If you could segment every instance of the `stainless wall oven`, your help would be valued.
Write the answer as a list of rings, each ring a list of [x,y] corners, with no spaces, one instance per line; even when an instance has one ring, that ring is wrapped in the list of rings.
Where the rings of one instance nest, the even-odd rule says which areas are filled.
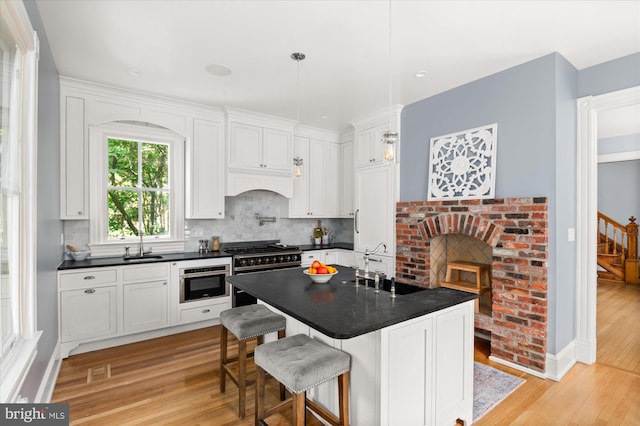
[[[230,268],[228,264],[202,267],[181,268],[179,273],[180,291],[180,303],[185,303],[210,298],[221,297],[230,295],[230,285],[226,281],[226,277],[230,275]]]

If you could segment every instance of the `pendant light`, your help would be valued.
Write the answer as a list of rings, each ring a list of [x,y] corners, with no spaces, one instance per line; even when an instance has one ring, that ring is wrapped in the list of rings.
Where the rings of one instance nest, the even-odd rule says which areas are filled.
[[[399,138],[398,133],[393,131],[392,102],[392,87],[391,64],[391,0],[389,0],[389,12],[388,17],[389,21],[388,36],[388,72],[389,94],[389,130],[383,133],[382,140],[384,147],[384,152],[383,157],[385,163],[389,164],[394,162],[396,158],[396,146],[399,142]]]
[[[304,60],[306,56],[305,54],[299,52],[295,52],[291,54],[291,58],[297,62],[297,91],[296,95],[297,101],[297,121],[300,122],[300,100],[299,102],[300,94],[299,96],[300,88],[300,71],[299,69],[300,65],[300,61]],[[293,160],[294,168],[294,177],[298,178],[302,177],[303,171],[302,173],[303,159],[299,157],[295,157]]]

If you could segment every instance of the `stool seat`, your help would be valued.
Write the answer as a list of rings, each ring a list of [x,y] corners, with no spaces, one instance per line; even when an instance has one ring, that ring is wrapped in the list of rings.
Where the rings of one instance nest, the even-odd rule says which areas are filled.
[[[299,334],[256,347],[254,354],[254,362],[275,378],[294,394],[304,392],[322,383],[337,377],[350,370],[350,356],[346,353],[321,343],[303,334]]]
[[[308,408],[329,424],[335,426],[349,426],[349,400],[348,395],[350,371],[350,355],[344,352],[319,342],[303,334],[297,334],[277,341],[264,344],[256,348],[254,352],[254,358],[257,374],[257,384],[255,398],[255,425],[265,425],[264,419],[279,411],[292,407],[294,425],[302,426],[306,425],[306,412]],[[338,391],[338,417],[317,402],[307,399],[306,392],[310,389],[337,377]],[[267,373],[291,391],[291,398],[267,410],[264,403],[265,391],[265,377]]]
[[[257,304],[235,307],[224,311],[220,315],[221,324],[240,341],[252,338],[284,329],[286,325],[286,321],[284,317],[273,312],[263,305]]]

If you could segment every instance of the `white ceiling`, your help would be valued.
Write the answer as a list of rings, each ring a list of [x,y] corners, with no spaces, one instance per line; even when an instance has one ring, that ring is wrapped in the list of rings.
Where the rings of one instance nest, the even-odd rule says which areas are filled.
[[[640,51],[640,1],[391,1],[269,1],[172,1],[36,0],[60,75],[216,106],[227,105],[293,119],[297,118],[298,98],[300,119],[304,124],[335,130],[346,130],[349,122],[388,107],[391,87],[392,102],[406,105],[463,84],[556,51],[580,69]],[[219,77],[206,73],[205,67],[211,64],[222,64],[232,69],[232,75]],[[297,98],[297,65],[289,55],[299,50],[308,56],[300,64],[300,90]],[[389,38],[391,42],[391,86],[389,82]],[[413,75],[421,69],[429,72],[420,80]],[[127,71],[133,68],[144,74],[136,78]]]

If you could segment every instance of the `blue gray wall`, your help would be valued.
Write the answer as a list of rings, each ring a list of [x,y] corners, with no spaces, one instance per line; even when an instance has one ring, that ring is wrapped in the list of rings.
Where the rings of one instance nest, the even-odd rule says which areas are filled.
[[[33,402],[58,340],[57,283],[56,269],[62,258],[62,248],[60,242],[60,236],[62,232],[62,223],[59,218],[60,183],[59,140],[59,91],[58,74],[35,1],[24,1],[32,25],[38,35],[40,42],[38,101],[37,208],[37,329],[44,331],[39,341],[37,356],[21,390],[21,394]]]
[[[637,86],[640,86],[640,51],[636,53],[610,61],[580,70],[578,78],[578,97],[582,97],[590,95],[598,95]]]
[[[631,160],[598,164],[598,210],[624,225],[628,224],[628,219],[632,216],[640,219],[640,160]]]
[[[493,123],[498,122],[496,186],[496,198],[515,197],[545,196],[549,198],[549,315],[548,352],[554,353],[572,340],[574,335],[575,267],[575,243],[566,242],[566,228],[575,226],[575,163],[577,70],[559,54],[554,53],[406,106],[402,113],[402,139],[400,197],[401,201],[425,200],[427,192],[427,175],[430,138]]]

